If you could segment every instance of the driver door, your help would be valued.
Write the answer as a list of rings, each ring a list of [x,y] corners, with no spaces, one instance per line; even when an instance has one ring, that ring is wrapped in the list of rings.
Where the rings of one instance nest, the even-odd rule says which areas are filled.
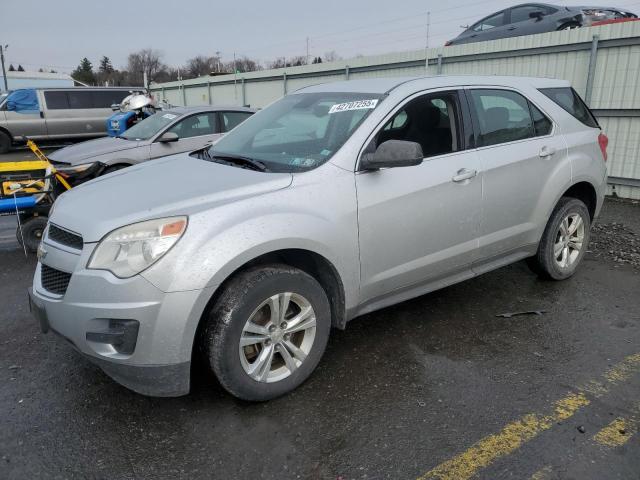
[[[160,133],[159,133],[150,146],[150,159],[162,157],[179,153],[189,152],[203,148],[210,144],[220,136],[218,125],[218,118],[216,112],[206,112],[189,116],[179,121]],[[163,134],[169,132],[174,133],[178,135],[178,141],[163,143],[158,140]]]
[[[384,302],[384,297],[401,295],[404,290],[408,299],[417,289],[423,291],[437,286],[473,276],[471,265],[478,255],[478,242],[482,197],[482,165],[475,151],[466,149],[462,114],[467,111],[458,91],[446,91],[420,96],[411,100],[397,111],[378,133],[367,151],[387,140],[406,140],[420,143],[425,157],[421,165],[356,172],[361,266],[361,293],[364,304]]]

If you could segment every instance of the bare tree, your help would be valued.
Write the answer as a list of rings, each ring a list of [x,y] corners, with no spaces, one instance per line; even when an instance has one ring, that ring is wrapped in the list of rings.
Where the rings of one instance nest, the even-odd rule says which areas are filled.
[[[208,75],[220,69],[220,59],[217,57],[208,57],[201,55],[199,55],[188,60],[184,68],[185,76],[192,78]]]
[[[331,62],[341,60],[342,58],[334,49],[333,51],[327,52],[324,54],[323,59],[324,62]]]
[[[128,65],[127,69],[129,74],[129,80],[132,85],[142,85],[143,83],[144,73],[146,73],[148,82],[155,81],[159,73],[167,68],[162,61],[162,56],[161,52],[148,48],[150,49],[143,49],[139,51],[131,53],[128,57]]]
[[[233,73],[234,71],[234,66],[236,70],[240,73],[262,70],[264,68],[260,65],[259,61],[251,59],[245,56],[236,58],[234,65],[234,61],[229,61],[224,64],[224,70]]]
[[[272,69],[296,66],[307,65],[307,58],[304,56],[295,56],[288,59],[284,57],[279,57],[274,60],[268,64],[268,67]]]

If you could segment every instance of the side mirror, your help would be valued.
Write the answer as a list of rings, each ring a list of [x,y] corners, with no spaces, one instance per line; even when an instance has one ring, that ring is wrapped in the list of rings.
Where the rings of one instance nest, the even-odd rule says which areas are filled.
[[[7,101],[6,107],[8,111],[15,111],[16,109],[16,105],[14,101]]]
[[[179,136],[174,132],[166,132],[160,136],[157,141],[160,143],[168,143],[175,142],[179,140]]]
[[[537,21],[541,20],[544,16],[544,12],[542,11],[534,11],[529,13],[529,17],[533,19],[537,19]]]
[[[120,104],[115,103],[110,106],[110,107],[112,111],[116,111],[120,110]]]
[[[379,145],[374,153],[365,155],[361,161],[361,168],[367,170],[371,170],[383,168],[387,168],[413,166],[421,164],[424,157],[421,145],[415,142],[400,140],[388,140]]]

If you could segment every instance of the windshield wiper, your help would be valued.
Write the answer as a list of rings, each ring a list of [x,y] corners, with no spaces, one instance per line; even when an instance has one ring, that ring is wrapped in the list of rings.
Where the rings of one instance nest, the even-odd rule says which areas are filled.
[[[269,170],[263,162],[247,157],[237,155],[227,154],[215,154],[213,155],[205,149],[207,157],[213,161],[217,161],[219,159],[226,163],[235,164],[239,166],[244,168],[248,168],[259,171],[263,172],[267,172]]]

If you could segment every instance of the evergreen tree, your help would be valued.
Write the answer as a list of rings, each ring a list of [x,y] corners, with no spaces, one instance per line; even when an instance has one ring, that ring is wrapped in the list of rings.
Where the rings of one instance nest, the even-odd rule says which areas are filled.
[[[17,71],[25,72],[24,71],[26,70],[19,64]]]
[[[12,72],[16,70],[15,69],[13,65],[11,64],[10,63],[8,71]]]
[[[85,57],[81,61],[78,67],[71,74],[72,78],[79,82],[90,85],[92,85],[96,83],[95,75],[93,71],[93,67],[90,61]]]

